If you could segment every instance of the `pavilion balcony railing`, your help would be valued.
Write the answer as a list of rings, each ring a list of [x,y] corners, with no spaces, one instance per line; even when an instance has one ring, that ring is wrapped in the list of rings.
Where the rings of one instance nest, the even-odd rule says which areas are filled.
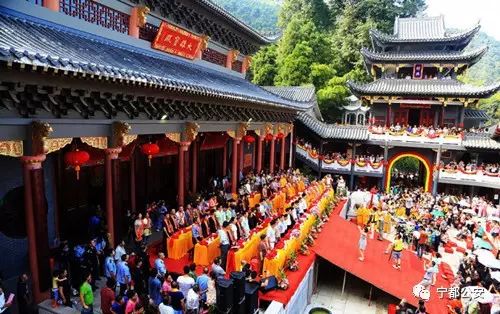
[[[296,147],[296,152],[298,155],[314,164],[318,164],[319,160],[322,159],[322,170],[326,170],[344,172],[348,172],[352,171],[360,173],[383,174],[385,166],[385,162],[374,162],[358,160],[344,159],[336,158],[338,159],[327,159],[320,155],[318,153],[315,149],[308,148],[297,144]]]
[[[460,145],[462,144],[463,136],[462,134],[456,135],[434,135],[412,134],[408,132],[404,131],[398,132],[393,132],[387,131],[379,133],[369,130],[370,132],[369,139],[376,141],[393,141],[406,142],[428,144],[441,144]]]
[[[70,16],[84,20],[90,23],[122,33],[129,33],[129,22],[130,16],[127,14],[91,0],[60,0],[60,12]]]
[[[491,173],[487,171],[483,170],[468,171],[461,169],[440,169],[439,178],[441,180],[454,181],[458,184],[466,184],[474,182],[479,183],[496,186],[500,188],[500,173]]]

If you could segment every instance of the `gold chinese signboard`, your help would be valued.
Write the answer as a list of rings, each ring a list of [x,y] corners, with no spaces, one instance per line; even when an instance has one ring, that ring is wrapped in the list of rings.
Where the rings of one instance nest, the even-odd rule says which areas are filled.
[[[152,43],[152,48],[160,50],[171,54],[180,56],[189,59],[194,59],[196,56],[202,42],[202,38],[175,26],[165,22],[162,22],[156,37]]]

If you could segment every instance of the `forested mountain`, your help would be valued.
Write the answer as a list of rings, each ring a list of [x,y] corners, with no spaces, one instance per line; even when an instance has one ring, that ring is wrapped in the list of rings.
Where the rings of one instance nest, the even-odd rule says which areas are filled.
[[[220,5],[235,16],[259,31],[264,34],[275,34],[279,32],[279,29],[277,25],[279,10],[280,10],[282,1],[278,0],[212,0],[216,3]]]
[[[213,0],[249,25],[266,34],[275,34],[282,31],[282,37],[276,44],[265,47],[254,56],[251,68],[252,81],[259,85],[299,85],[312,84],[316,87],[319,104],[325,119],[330,122],[338,121],[339,109],[345,102],[345,97],[350,95],[345,83],[351,79],[361,81],[369,79],[363,65],[362,57],[359,51],[361,47],[371,47],[368,32],[369,28],[376,28],[391,34],[395,16],[407,17],[421,14],[425,9],[425,0]],[[473,49],[479,46],[487,45],[489,49],[480,62],[473,66],[462,79],[472,84],[482,85],[500,81],[500,42],[480,31],[467,49]],[[500,93],[488,100],[481,101],[480,106],[494,118],[500,121]]]

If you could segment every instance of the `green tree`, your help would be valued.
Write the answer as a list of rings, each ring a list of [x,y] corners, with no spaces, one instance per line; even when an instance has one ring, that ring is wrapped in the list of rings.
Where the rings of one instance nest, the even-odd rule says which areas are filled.
[[[331,54],[331,45],[327,36],[318,30],[314,23],[296,15],[291,19],[284,32],[278,44],[277,55],[278,74],[275,79],[275,85],[299,85],[311,83],[313,78],[310,74],[312,64],[323,64],[327,63]]]
[[[280,11],[278,22],[278,26],[285,29],[295,16],[299,16],[314,23],[319,29],[326,30],[332,25],[332,20],[330,14],[330,10],[327,4],[322,0],[285,0]]]
[[[278,74],[275,79],[275,84],[283,86],[296,86],[311,83],[310,68],[313,62],[314,52],[307,42],[301,42],[295,46],[293,52],[285,57],[282,61],[278,70]]]
[[[317,90],[323,88],[330,79],[335,76],[336,72],[330,65],[325,64],[313,63],[310,68],[310,80]]]
[[[500,123],[500,92],[497,92],[491,97],[487,99],[481,99],[478,104],[478,108],[486,111],[491,118],[490,122],[494,124],[496,123]]]
[[[274,85],[274,81],[277,74],[278,67],[276,63],[277,55],[277,45],[271,45],[269,46],[263,47],[260,51],[256,53],[252,60],[251,67],[251,71],[253,75],[253,83],[258,85],[265,86],[269,86]]]

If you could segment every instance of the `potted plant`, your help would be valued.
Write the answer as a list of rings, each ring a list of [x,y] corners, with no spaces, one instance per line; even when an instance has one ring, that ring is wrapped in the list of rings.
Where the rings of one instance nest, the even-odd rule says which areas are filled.
[[[279,271],[278,286],[279,288],[283,290],[287,290],[289,286],[289,282],[285,271],[282,267]]]
[[[294,252],[292,252],[287,260],[286,265],[288,269],[292,271],[296,271],[299,269],[299,265],[297,259],[297,254],[294,250]]]

